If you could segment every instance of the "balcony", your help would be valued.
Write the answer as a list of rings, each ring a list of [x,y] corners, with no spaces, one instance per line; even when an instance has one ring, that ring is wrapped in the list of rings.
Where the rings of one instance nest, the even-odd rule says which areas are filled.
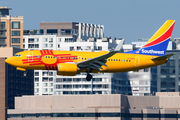
[[[6,42],[4,41],[0,41],[0,45],[6,45]]]
[[[6,35],[1,34],[0,37],[1,38],[6,38]]]

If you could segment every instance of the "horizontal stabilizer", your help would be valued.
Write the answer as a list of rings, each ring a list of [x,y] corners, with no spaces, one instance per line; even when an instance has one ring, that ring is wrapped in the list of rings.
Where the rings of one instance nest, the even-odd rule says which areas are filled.
[[[166,55],[154,58],[151,59],[154,60],[159,60],[157,61],[161,60],[164,60],[174,55],[175,54],[168,54]]]

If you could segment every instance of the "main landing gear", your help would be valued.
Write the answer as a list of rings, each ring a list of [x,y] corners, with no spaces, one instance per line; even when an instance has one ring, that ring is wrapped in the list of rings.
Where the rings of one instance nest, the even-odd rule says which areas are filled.
[[[89,73],[87,73],[86,79],[87,81],[91,81],[92,77],[93,76]]]

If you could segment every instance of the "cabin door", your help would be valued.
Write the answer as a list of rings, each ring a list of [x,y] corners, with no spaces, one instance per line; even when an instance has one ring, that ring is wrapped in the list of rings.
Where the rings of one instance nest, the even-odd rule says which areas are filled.
[[[135,59],[135,66],[139,66],[140,61],[140,57],[138,56],[136,56]]]

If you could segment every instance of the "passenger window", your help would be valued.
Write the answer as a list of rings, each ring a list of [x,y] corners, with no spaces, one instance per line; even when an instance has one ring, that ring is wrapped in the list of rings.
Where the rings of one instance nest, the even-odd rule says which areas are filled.
[[[128,62],[128,60],[125,61]]]
[[[131,60],[128,61],[131,62]]]

